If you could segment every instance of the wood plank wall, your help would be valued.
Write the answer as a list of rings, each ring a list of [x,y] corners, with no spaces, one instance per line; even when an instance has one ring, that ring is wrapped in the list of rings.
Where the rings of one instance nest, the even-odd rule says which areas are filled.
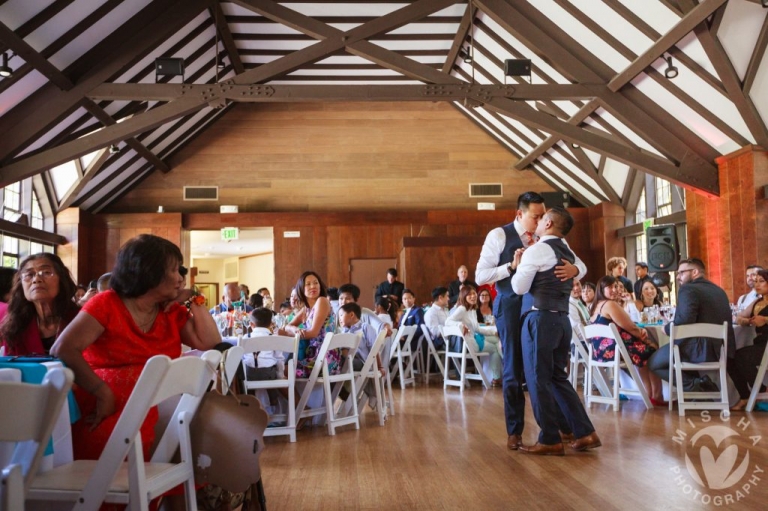
[[[412,102],[404,103],[365,103],[238,104],[169,161],[171,173],[155,172],[103,212],[114,213],[154,212],[162,204],[167,212],[218,212],[220,204],[238,205],[241,212],[268,211],[414,211],[451,209],[474,210],[478,201],[494,201],[498,209],[514,208],[517,196],[527,190],[552,191],[552,187],[532,172],[513,170],[518,158],[447,103]],[[182,190],[184,185],[219,186],[219,201],[182,201]],[[478,183],[503,183],[503,198],[469,198],[469,182]]]
[[[273,227],[275,240],[275,289],[271,292],[277,300],[286,297],[302,272],[310,269],[319,273],[328,284],[337,286],[349,280],[349,260],[355,258],[397,258],[405,284],[414,287],[419,301],[428,301],[431,289],[438,285],[445,285],[456,277],[456,270],[460,264],[466,264],[472,278],[484,238],[491,229],[509,222],[514,218],[514,210],[491,211],[447,211],[344,213],[245,213],[232,215],[212,214],[122,214],[96,215],[81,227],[81,236],[91,237],[90,249],[79,252],[79,268],[84,269],[79,281],[86,282],[111,269],[119,246],[129,238],[144,232],[159,235],[181,245],[189,230],[217,230],[224,226],[255,227]],[[590,278],[604,274],[604,244],[600,241],[592,247],[590,231],[600,220],[590,217],[590,209],[571,209],[577,223],[567,239],[574,250],[587,264]],[[402,250],[403,238],[435,237],[446,241],[405,257]],[[300,231],[300,238],[284,238],[284,231]],[[601,230],[601,239],[616,235]],[[453,244],[450,239],[465,241]]]

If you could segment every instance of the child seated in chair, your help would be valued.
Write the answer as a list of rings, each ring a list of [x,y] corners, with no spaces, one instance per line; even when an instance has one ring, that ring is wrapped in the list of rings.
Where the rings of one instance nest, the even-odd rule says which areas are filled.
[[[247,380],[254,381],[275,380],[282,376],[285,362],[282,351],[269,351],[261,351],[256,354],[246,353],[243,357],[243,366]],[[252,331],[249,337],[256,337],[272,335],[272,325],[273,311],[262,307],[253,310],[250,315],[250,324]],[[268,389],[271,403],[275,404],[278,394],[274,389]]]
[[[356,333],[360,332],[362,336],[355,356],[353,360],[353,370],[360,371],[369,355],[377,337],[375,329],[370,325],[361,321],[360,317],[362,313],[361,308],[357,303],[349,302],[340,307],[339,315],[341,326],[341,333]],[[368,397],[372,408],[374,408],[376,397],[375,389],[373,382],[369,379],[366,383],[363,390]],[[380,354],[376,355],[376,366],[383,376],[386,374],[381,361]],[[341,392],[342,399],[345,399],[345,395],[349,392]]]

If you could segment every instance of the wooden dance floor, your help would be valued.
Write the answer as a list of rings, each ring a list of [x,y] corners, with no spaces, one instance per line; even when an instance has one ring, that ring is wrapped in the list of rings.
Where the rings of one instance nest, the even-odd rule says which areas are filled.
[[[765,509],[768,496],[768,439],[768,412],[734,413],[728,421],[691,412],[684,419],[664,408],[647,411],[639,401],[623,402],[620,412],[603,405],[593,405],[589,414],[604,445],[596,450],[577,454],[566,447],[566,457],[530,456],[507,450],[501,389],[484,390],[475,383],[462,397],[457,390],[444,391],[436,378],[427,386],[421,383],[404,391],[395,390],[396,415],[380,428],[372,411],[366,407],[359,432],[349,425],[330,438],[324,426],[299,431],[297,443],[290,444],[285,436],[266,438],[267,445],[261,457],[268,510],[443,510],[482,511],[524,509],[558,510],[609,509],[687,510],[711,508],[749,510]],[[534,443],[539,430],[528,405],[524,443]],[[686,455],[691,462],[691,473],[686,467]],[[704,484],[696,483],[692,474],[696,474]]]

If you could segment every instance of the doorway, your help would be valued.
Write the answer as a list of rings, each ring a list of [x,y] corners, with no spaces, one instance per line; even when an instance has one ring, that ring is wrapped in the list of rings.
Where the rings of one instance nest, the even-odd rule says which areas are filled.
[[[358,286],[362,292],[358,303],[363,307],[374,309],[375,301],[375,293],[378,286],[382,281],[386,280],[386,276],[388,268],[395,268],[397,260],[394,258],[384,258],[380,259],[350,259],[350,282]]]

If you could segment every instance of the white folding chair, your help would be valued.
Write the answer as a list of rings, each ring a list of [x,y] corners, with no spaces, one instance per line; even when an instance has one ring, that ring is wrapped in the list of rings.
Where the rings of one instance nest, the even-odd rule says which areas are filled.
[[[153,357],[148,360],[99,460],[79,460],[40,474],[32,481],[29,498],[34,500],[75,502],[73,510],[96,510],[104,503],[127,504],[129,509],[146,511],[151,500],[180,484],[184,484],[187,511],[197,510],[192,457],[189,433],[189,425],[221,359],[221,354],[216,351],[207,351],[202,358],[184,357],[174,360],[162,355]],[[150,408],[165,400],[182,395],[170,422],[159,442],[149,463],[144,460],[140,428]],[[172,460],[177,450],[180,454],[178,463]]]
[[[423,333],[422,342],[426,344],[427,349],[425,362],[426,364],[425,377],[428,382],[430,375],[431,362],[430,358],[434,359],[438,367],[440,376],[444,373],[444,368],[441,356],[445,357],[445,347],[441,350],[437,350],[431,337],[429,329],[426,324],[422,324],[421,329]]]
[[[768,392],[760,393],[760,389],[763,384],[768,366],[768,345],[767,345],[762,358],[755,381],[753,384],[752,388],[746,409],[747,413],[753,411],[757,400],[764,400],[768,399]]]
[[[328,350],[347,350],[347,355],[341,358],[339,374],[331,375],[327,360],[324,356],[322,362],[322,373],[317,379],[318,384],[322,382],[325,396],[326,420],[329,435],[333,436],[337,427],[351,424],[355,424],[355,430],[360,428],[357,400],[352,397],[357,395],[354,370],[352,362],[361,338],[361,334],[342,333],[333,334],[328,345]],[[351,399],[353,412],[345,417],[335,412],[335,400],[344,382],[348,382],[351,387],[349,395]],[[333,390],[331,384],[335,384]]]
[[[296,378],[296,383],[304,383],[305,385],[300,397],[296,410],[296,420],[325,414],[330,434],[335,435],[335,428],[341,425],[340,421],[347,423],[355,422],[359,430],[359,424],[356,401],[354,405],[354,415],[337,421],[333,413],[334,401],[342,387],[338,385],[330,392],[330,384],[350,379],[354,391],[354,375],[350,355],[353,357],[356,350],[359,337],[357,334],[339,334],[327,333],[319,349],[315,364],[308,378]],[[330,375],[327,365],[326,356],[327,352],[332,349],[331,345],[346,344],[354,344],[354,348],[350,349],[348,356],[340,361],[341,367],[341,375]],[[308,401],[313,390],[318,383],[323,383],[325,398],[325,407],[306,408]],[[326,382],[328,386],[329,392],[325,393]],[[349,363],[348,367],[343,364]],[[335,342],[334,337],[338,338]]]
[[[571,342],[571,346],[569,364],[569,380],[575,390],[577,390],[580,370],[583,365],[584,371],[583,391],[586,400],[587,391],[586,376],[588,368],[589,353],[587,347],[585,349],[586,339],[582,338],[583,332],[580,324],[577,328],[573,328]]]
[[[626,395],[637,395],[641,397],[647,409],[653,408],[648,395],[639,374],[628,353],[615,324],[608,325],[586,325],[585,330],[585,338],[590,339],[596,337],[602,337],[612,339],[615,345],[614,359],[609,361],[601,362],[594,360],[592,344],[588,342],[588,359],[586,404],[599,403],[609,404],[613,406],[614,411],[618,411],[620,404],[620,392]],[[596,372],[599,378],[603,377],[600,371],[605,368],[611,371],[612,385],[609,395],[593,395],[592,391]],[[620,371],[623,369],[627,370],[637,389],[628,388],[620,386]]]
[[[52,369],[46,375],[40,385],[18,382],[13,374],[5,373],[12,381],[0,381],[0,402],[4,411],[0,417],[0,443],[2,451],[9,454],[9,459],[2,460],[2,486],[0,500],[0,510],[7,511],[22,510],[30,485],[38,470],[58,417],[74,379],[73,373],[68,369]]]
[[[287,378],[283,378],[280,374],[277,380],[248,380],[245,370],[244,387],[246,393],[260,389],[276,389],[285,388],[287,392],[287,413],[281,414],[272,414],[269,418],[270,422],[285,422],[286,426],[274,427],[268,427],[264,432],[264,436],[288,435],[291,442],[296,442],[296,419],[295,386],[296,376],[295,361],[292,357],[287,363]],[[255,357],[257,352],[264,351],[280,351],[287,354],[296,353],[298,344],[298,336],[293,337],[287,336],[258,336],[260,337],[241,338],[239,344],[247,354],[251,354]]]
[[[237,371],[242,363],[244,352],[243,348],[239,346],[234,346],[225,351],[224,368],[224,373],[220,379],[221,393],[225,396],[230,390],[230,386],[235,379]]]
[[[413,370],[414,358],[414,354],[411,349],[411,341],[418,328],[415,324],[410,326],[404,326],[399,329],[391,347],[390,355],[390,359],[394,356],[397,360],[397,365],[394,372],[389,376],[393,380],[399,373],[401,389],[405,389],[406,384],[415,384],[415,376]]]
[[[722,324],[697,323],[685,325],[670,325],[670,343],[669,374],[670,389],[669,410],[672,411],[673,399],[677,397],[679,414],[684,417],[686,409],[699,410],[721,410],[726,417],[730,415],[726,373],[728,329],[728,325],[726,321]],[[722,340],[719,360],[714,362],[694,363],[683,361],[676,341],[690,338],[708,338]],[[682,384],[682,371],[718,371],[720,391],[705,392],[684,391]],[[676,397],[673,391],[677,388]],[[686,399],[697,399],[693,402]]]
[[[383,383],[385,387],[385,392],[388,397],[385,401],[387,408],[387,415],[395,416],[394,401],[394,397],[392,389],[392,381],[393,377],[390,370],[390,358],[392,354],[392,346],[394,345],[394,341],[397,337],[398,329],[393,329],[391,335],[387,337],[381,354],[382,356],[382,363],[385,365],[386,375]]]
[[[468,380],[477,380],[481,381],[486,389],[490,389],[490,383],[486,376],[479,358],[489,357],[490,353],[482,352],[478,353],[474,349],[464,338],[461,327],[453,325],[440,327],[441,334],[446,343],[444,370],[444,390],[449,386],[459,386],[462,393],[466,384],[468,387]],[[448,345],[448,341],[451,336],[455,336],[461,338],[461,350],[458,352],[451,352]],[[449,361],[452,360],[459,373],[459,380],[454,380],[449,377]],[[467,374],[466,369],[468,357],[472,360],[478,373],[476,374]]]
[[[386,331],[382,329],[379,333],[360,371],[355,371],[356,378],[355,382],[356,396],[350,395],[343,408],[345,414],[349,414],[353,405],[353,400],[357,401],[358,412],[364,405],[363,400],[365,396],[364,389],[367,379],[372,379],[375,388],[377,404],[376,412],[378,414],[380,426],[384,426],[388,407],[385,405],[383,377],[378,369],[376,360],[378,355],[384,350],[386,338]]]

